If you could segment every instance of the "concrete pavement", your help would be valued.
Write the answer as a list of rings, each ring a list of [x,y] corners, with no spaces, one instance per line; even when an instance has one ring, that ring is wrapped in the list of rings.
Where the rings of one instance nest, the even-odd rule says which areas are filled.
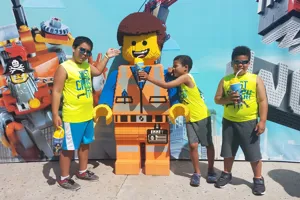
[[[66,190],[59,187],[55,181],[57,175],[59,175],[59,167],[58,162],[14,163],[0,164],[0,199],[19,200],[41,200],[45,199],[56,200],[65,199],[80,200],[87,199],[91,200],[96,199],[109,199],[132,200],[147,199],[151,200],[160,199],[207,199],[211,200],[218,199],[226,200],[257,199],[270,199],[274,200],[285,199],[300,199],[300,163],[263,162],[263,170],[267,191],[266,195],[259,197],[253,195],[251,191],[252,183],[252,171],[249,163],[245,162],[235,162],[233,169],[233,180],[231,184],[222,189],[217,189],[212,185],[206,183],[204,178],[202,178],[200,187],[191,187],[189,184],[189,179],[192,172],[193,172],[191,162],[187,161],[171,161],[171,172],[169,177],[153,176],[147,176],[143,174],[131,176],[123,175],[115,175],[113,172],[113,165],[114,161],[90,161],[89,168],[100,176],[100,181],[92,183],[79,180],[78,181],[82,188],[76,192]],[[200,163],[202,174],[205,175],[207,171],[207,162],[201,161]],[[223,165],[222,161],[216,161],[215,164],[216,171],[219,175]],[[72,175],[78,167],[78,166],[77,161],[72,163]]]

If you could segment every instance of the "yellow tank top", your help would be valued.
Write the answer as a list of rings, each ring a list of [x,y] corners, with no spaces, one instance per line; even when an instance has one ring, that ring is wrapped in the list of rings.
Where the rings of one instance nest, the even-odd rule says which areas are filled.
[[[63,94],[63,103],[62,116],[64,122],[74,122],[72,123],[88,121],[92,119],[93,104],[92,87],[91,76],[91,72],[89,64],[85,62],[81,64],[76,64],[73,60],[68,60],[61,64],[67,72],[67,78],[64,85]]]
[[[239,106],[234,104],[224,105],[224,115],[223,117],[228,120],[236,122],[242,122],[257,119],[258,115],[258,106],[256,92],[257,94],[256,87],[257,79],[257,75],[255,74],[247,73],[242,76],[237,77],[242,85],[241,96],[242,101]],[[232,74],[225,77],[224,78],[224,87],[223,85],[225,96],[227,96],[231,92],[230,87],[230,80],[234,78],[235,76],[236,75]]]
[[[181,103],[185,104],[189,109],[190,113],[190,122],[195,122],[201,120],[210,116],[210,113],[204,101],[202,94],[198,88],[192,75],[190,73],[189,75],[194,83],[194,87],[192,88],[190,88],[184,84],[181,84],[180,89],[181,89],[180,94],[180,99]]]

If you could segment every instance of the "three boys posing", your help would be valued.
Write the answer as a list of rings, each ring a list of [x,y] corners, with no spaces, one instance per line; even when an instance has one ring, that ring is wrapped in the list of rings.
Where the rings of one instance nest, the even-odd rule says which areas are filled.
[[[240,109],[236,109],[234,105],[239,101],[241,96],[234,92],[230,92],[229,82],[232,75],[226,76],[220,81],[215,98],[215,103],[224,105],[223,128],[223,140],[221,156],[224,157],[224,170],[218,180],[214,171],[214,159],[215,153],[212,138],[210,113],[202,98],[193,76],[189,73],[192,67],[192,59],[188,56],[183,55],[175,57],[173,63],[173,74],[176,79],[168,83],[149,77],[147,73],[142,71],[139,74],[140,78],[147,80],[163,88],[171,88],[180,86],[180,97],[181,103],[185,104],[190,110],[190,121],[187,125],[187,132],[190,149],[190,154],[194,170],[190,183],[193,186],[199,186],[201,174],[199,167],[199,162],[198,147],[199,143],[207,148],[208,166],[207,183],[215,183],[215,187],[221,187],[226,185],[231,179],[231,170],[235,154],[240,144],[245,156],[246,160],[250,161],[254,174],[254,181],[253,194],[264,194],[265,190],[263,177],[261,175],[261,156],[259,144],[259,135],[264,131],[267,114],[267,102],[263,82],[259,77],[253,74],[247,73],[250,57],[250,50],[246,47],[236,47],[232,53],[232,57],[234,73],[236,74],[238,70],[243,69],[238,77],[240,81],[247,81],[247,87],[242,90],[252,90],[250,98],[242,100],[250,107]],[[52,102],[53,122],[55,127],[63,126],[65,132],[65,136],[63,144],[63,150],[60,156],[61,179],[57,182],[64,188],[73,190],[77,190],[81,187],[74,180],[69,177],[69,169],[74,150],[78,150],[79,160],[79,171],[76,175],[78,179],[94,181],[100,178],[93,173],[87,170],[87,166],[89,145],[94,139],[93,120],[92,122],[93,99],[91,93],[91,76],[96,76],[101,74],[107,63],[109,58],[119,55],[120,51],[116,49],[109,49],[106,53],[104,58],[94,66],[89,65],[85,60],[90,57],[93,46],[92,41],[85,37],[79,37],[75,39],[73,46],[73,58],[61,64],[56,73],[54,78],[53,97]],[[58,110],[62,93],[64,98],[63,105],[63,123],[59,115]],[[258,112],[260,116],[260,120],[257,124]]]

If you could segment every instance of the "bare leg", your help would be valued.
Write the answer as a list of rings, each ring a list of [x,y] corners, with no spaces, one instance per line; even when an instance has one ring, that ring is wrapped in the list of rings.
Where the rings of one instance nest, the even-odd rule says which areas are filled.
[[[260,178],[263,176],[261,175],[262,169],[262,162],[260,159],[259,161],[253,162],[251,162],[251,165],[254,175],[255,178]]]
[[[61,154],[60,155],[60,162],[59,160],[61,172],[61,176],[64,177],[68,176],[70,171],[71,160],[73,157],[74,153],[73,149],[72,151],[65,150],[62,150]]]
[[[234,157],[230,157],[228,158],[224,158],[224,172],[227,173],[231,173],[232,168],[234,160]]]
[[[87,169],[88,159],[89,148],[89,144],[81,144],[81,145],[78,151],[79,163],[79,170],[82,171]]]
[[[192,143],[194,144],[190,144],[190,155],[191,159],[194,169],[195,173],[200,174],[201,172],[200,173],[199,162],[198,146],[198,143]]]
[[[206,147],[207,149],[208,166],[208,172],[214,172],[214,168],[213,170],[214,164],[215,152],[214,147],[215,146],[211,145]]]

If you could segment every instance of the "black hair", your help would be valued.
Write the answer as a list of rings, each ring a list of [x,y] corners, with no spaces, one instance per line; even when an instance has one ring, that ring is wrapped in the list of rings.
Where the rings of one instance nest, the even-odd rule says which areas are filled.
[[[188,73],[192,68],[193,62],[190,56],[184,55],[179,55],[175,57],[173,61],[178,60],[183,66],[187,65],[188,67]]]
[[[231,60],[233,60],[238,56],[242,55],[244,56],[248,56],[249,61],[251,58],[251,52],[250,48],[249,48],[246,46],[238,46],[234,48],[232,53]]]
[[[91,48],[91,52],[93,48],[93,42],[87,37],[83,36],[79,36],[77,37],[76,37],[73,43],[73,45],[72,45],[74,49],[75,49],[83,43],[87,43]]]

